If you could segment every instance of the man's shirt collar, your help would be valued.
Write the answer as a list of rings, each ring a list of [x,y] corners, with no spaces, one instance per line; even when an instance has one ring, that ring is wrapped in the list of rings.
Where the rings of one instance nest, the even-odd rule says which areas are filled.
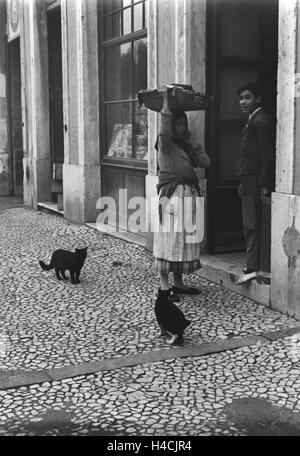
[[[261,107],[258,108],[250,114],[248,118],[248,123],[252,117],[260,110],[263,108]]]

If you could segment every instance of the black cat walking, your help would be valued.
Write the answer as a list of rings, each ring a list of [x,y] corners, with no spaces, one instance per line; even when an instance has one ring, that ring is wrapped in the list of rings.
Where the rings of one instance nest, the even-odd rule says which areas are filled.
[[[80,273],[85,261],[87,254],[87,247],[81,249],[75,249],[75,252],[71,252],[66,250],[60,249],[55,251],[52,255],[51,260],[49,265],[47,265],[42,261],[38,261],[43,270],[47,270],[55,269],[55,273],[58,280],[68,280],[68,278],[65,274],[66,269],[70,271],[70,278],[72,284],[76,284],[80,283],[79,279]]]

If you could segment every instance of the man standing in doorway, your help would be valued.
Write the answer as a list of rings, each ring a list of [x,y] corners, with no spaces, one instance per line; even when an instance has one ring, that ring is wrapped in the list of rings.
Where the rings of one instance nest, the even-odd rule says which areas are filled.
[[[237,90],[240,105],[242,112],[248,114],[248,120],[243,130],[237,173],[240,178],[240,183],[238,192],[242,200],[242,207],[243,227],[246,245],[246,266],[241,277],[237,280],[237,284],[242,284],[256,277],[258,272],[261,268],[261,257],[262,249],[266,249],[270,253],[270,247],[264,243],[271,243],[270,233],[262,246],[261,242],[262,234],[262,204],[270,197],[275,185],[275,135],[269,117],[263,110],[261,106],[262,100],[262,94],[258,83],[249,83],[244,85]]]

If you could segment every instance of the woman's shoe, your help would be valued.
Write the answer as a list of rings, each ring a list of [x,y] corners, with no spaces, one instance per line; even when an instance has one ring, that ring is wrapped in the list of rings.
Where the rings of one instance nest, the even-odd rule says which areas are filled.
[[[172,289],[174,293],[179,294],[195,295],[200,294],[200,290],[194,287],[182,288],[177,287],[173,286]]]

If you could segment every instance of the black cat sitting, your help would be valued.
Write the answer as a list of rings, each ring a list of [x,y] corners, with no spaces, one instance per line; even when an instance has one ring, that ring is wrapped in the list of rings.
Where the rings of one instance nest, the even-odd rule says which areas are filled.
[[[183,340],[183,335],[185,328],[192,322],[186,319],[181,309],[174,304],[169,298],[170,290],[163,290],[159,289],[157,299],[155,305],[155,313],[157,321],[161,331],[161,336],[167,336],[168,334],[172,337],[165,342],[172,344],[181,344]]]
[[[65,274],[66,269],[70,271],[70,275],[71,283],[76,284],[80,283],[79,278],[80,273],[85,261],[87,254],[87,247],[82,249],[75,249],[75,252],[71,252],[66,250],[60,249],[55,251],[52,255],[51,260],[49,265],[47,265],[42,261],[38,261],[43,270],[47,270],[55,269],[55,273],[58,280],[62,280],[62,278],[68,281],[68,277]]]

